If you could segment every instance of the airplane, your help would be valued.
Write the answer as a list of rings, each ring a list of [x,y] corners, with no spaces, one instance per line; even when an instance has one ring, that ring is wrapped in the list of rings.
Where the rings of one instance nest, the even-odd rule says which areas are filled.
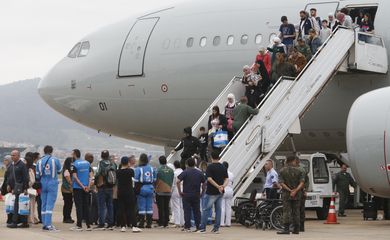
[[[229,1],[216,0],[212,1],[199,0],[174,5],[155,11],[133,16],[123,21],[102,28],[82,38],[63,59],[58,62],[39,83],[38,91],[47,104],[60,113],[71,119],[96,130],[128,139],[165,146],[167,150],[176,144],[182,135],[182,129],[193,124],[230,80],[233,76],[242,74],[242,66],[253,62],[260,46],[268,46],[273,38],[278,35],[281,15],[287,16],[290,23],[299,24],[299,11],[316,8],[321,18],[327,18],[328,14],[345,7],[355,13],[361,10],[369,11],[375,22],[375,33],[383,37],[386,47],[390,49],[390,27],[386,10],[390,8],[390,2],[383,0],[342,0],[338,1],[320,0],[261,1],[255,0]],[[318,151],[332,153],[350,152],[346,143],[346,125],[349,111],[354,101],[363,94],[389,85],[389,75],[365,72],[356,71],[345,73],[339,72],[319,97],[301,121],[302,133],[293,137],[295,146],[300,152],[314,152]],[[390,197],[390,183],[381,178],[374,183],[386,185],[373,191],[363,186],[365,191],[381,196]],[[352,167],[359,169],[368,165],[361,159],[354,156],[348,160]],[[370,172],[357,174],[359,184],[382,169],[372,168]],[[376,118],[366,119],[366,125],[375,125]],[[280,147],[280,151],[292,149],[287,142]]]

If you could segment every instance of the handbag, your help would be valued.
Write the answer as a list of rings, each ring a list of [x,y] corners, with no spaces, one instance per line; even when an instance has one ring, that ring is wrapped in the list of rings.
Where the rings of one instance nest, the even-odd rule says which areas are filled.
[[[228,135],[227,131],[220,130],[218,131],[217,131],[213,137],[213,146],[216,148],[222,148],[228,145],[229,141],[228,140]]]

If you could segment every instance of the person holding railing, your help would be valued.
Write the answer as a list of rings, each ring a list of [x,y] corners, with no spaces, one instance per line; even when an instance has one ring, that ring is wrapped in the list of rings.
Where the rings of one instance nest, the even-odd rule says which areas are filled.
[[[181,140],[179,145],[171,152],[173,154],[178,151],[182,149],[181,158],[180,163],[183,170],[186,168],[185,162],[186,160],[194,155],[199,153],[200,145],[199,139],[193,136],[192,135],[192,129],[191,127],[187,127],[183,129],[184,136]]]
[[[257,115],[259,111],[258,109],[255,109],[250,106],[247,105],[248,101],[247,97],[243,96],[240,100],[240,104],[234,109],[233,114],[234,118],[233,127],[236,133],[237,133],[242,126],[250,116],[251,115]]]

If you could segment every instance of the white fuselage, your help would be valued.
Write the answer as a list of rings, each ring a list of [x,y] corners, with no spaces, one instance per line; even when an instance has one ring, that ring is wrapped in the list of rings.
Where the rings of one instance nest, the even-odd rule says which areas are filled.
[[[81,41],[90,41],[90,51],[86,57],[72,58],[65,57],[54,67],[41,82],[39,88],[40,94],[49,105],[64,115],[82,124],[101,131],[129,139],[163,145],[175,145],[182,134],[182,129],[193,124],[234,75],[241,75],[243,65],[252,63],[260,46],[268,46],[271,34],[278,34],[281,16],[286,15],[291,23],[299,24],[299,11],[312,1],[293,0],[287,1],[258,1],[254,0],[228,1],[216,1],[195,1],[144,16],[135,16],[119,23],[108,26],[85,37]],[[298,151],[346,151],[345,130],[349,108],[357,97],[368,91],[389,85],[389,75],[360,73],[339,73],[302,119],[302,134],[294,138]],[[119,77],[118,72],[122,49],[130,30],[137,20],[158,18],[150,37],[142,60],[142,76]],[[375,33],[383,36],[389,49],[390,26],[387,22],[386,9],[390,9],[390,1],[374,1],[379,4],[375,20]],[[371,0],[357,1],[340,1],[339,8],[358,3],[371,4]],[[213,45],[214,36],[220,36],[221,40],[218,46]],[[242,35],[248,35],[248,44],[241,44]],[[255,35],[263,36],[260,44],[255,44]],[[200,43],[202,36],[207,38],[205,47],[201,47]],[[235,37],[232,45],[226,44],[230,35]],[[194,39],[192,47],[187,47],[187,41],[190,37]],[[320,3],[314,7],[320,8]]]

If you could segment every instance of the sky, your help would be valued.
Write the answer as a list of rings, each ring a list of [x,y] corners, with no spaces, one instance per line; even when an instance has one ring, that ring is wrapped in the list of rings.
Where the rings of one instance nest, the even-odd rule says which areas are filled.
[[[172,3],[181,2],[191,0],[0,0],[0,85],[26,79],[41,77],[57,62],[65,56],[79,39],[102,26],[119,21],[128,17],[135,13],[142,13],[172,5]]]

